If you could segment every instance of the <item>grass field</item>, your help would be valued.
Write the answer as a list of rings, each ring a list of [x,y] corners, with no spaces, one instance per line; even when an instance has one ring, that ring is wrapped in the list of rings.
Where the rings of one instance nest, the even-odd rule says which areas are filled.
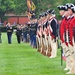
[[[44,56],[38,52],[37,51],[37,50],[32,48],[30,45],[25,43],[17,44],[16,37],[14,33],[12,39],[12,44],[8,44],[7,42],[7,38],[6,33],[2,33],[2,44],[0,44],[0,75],[66,75],[65,73],[67,72],[63,70],[65,66],[65,62],[63,62],[63,66],[61,66],[60,57],[60,53],[61,53],[59,49],[58,52],[58,56],[56,58],[52,59],[48,58],[49,57]]]

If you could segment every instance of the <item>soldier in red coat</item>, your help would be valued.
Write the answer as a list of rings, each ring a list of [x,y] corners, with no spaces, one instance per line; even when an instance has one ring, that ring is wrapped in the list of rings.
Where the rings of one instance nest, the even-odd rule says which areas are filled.
[[[67,74],[71,74],[74,73],[73,69],[74,71],[73,67],[74,69],[74,61],[73,57],[71,53],[71,51],[69,47],[69,40],[70,36],[69,27],[71,21],[73,17],[72,16],[71,7],[73,7],[73,4],[69,4],[71,3],[67,4],[66,4],[65,8],[67,5],[68,10],[66,11],[65,12],[65,17],[62,22],[61,24],[60,31],[60,38],[62,43],[62,47],[63,47],[66,58],[66,68],[63,70],[69,70],[71,71],[67,72]],[[72,60],[73,62],[71,62]]]
[[[66,36],[66,30],[65,26],[67,22],[66,16],[67,17],[68,16],[67,13],[68,9],[67,6],[65,6],[61,5],[63,6],[58,6],[59,12],[62,17],[62,18],[60,26],[60,37],[61,45],[63,49],[63,55],[66,56],[66,52],[65,54],[66,50],[66,46],[65,44]],[[63,70],[68,70],[68,64],[66,60],[66,68]]]
[[[42,48],[42,23],[41,25],[42,18],[42,14],[39,15],[38,23],[37,32],[37,37],[36,35],[37,39],[38,45],[37,48],[38,46],[38,52],[41,52]]]
[[[71,50],[69,45],[70,33],[69,28],[70,30],[69,25],[70,27],[70,22],[71,22],[73,18],[72,13],[73,15],[71,8],[72,6],[73,8],[73,4],[70,3],[66,4],[66,5],[68,9],[67,13],[66,11],[65,13],[65,17],[63,23],[62,27],[63,26],[64,27],[64,31],[61,33],[64,34],[64,40],[63,45],[65,48],[65,53],[67,65],[67,69],[65,70],[71,70],[65,74],[73,74],[74,72],[74,59],[72,53],[71,55],[72,51],[73,50]]]
[[[72,63],[73,62],[72,64],[72,68],[71,73],[73,74],[74,73],[75,75],[75,19],[74,15],[75,11],[75,6],[73,7],[72,7],[70,12],[72,13],[71,19],[72,17],[72,19],[69,25],[69,48],[71,55],[73,59]]]

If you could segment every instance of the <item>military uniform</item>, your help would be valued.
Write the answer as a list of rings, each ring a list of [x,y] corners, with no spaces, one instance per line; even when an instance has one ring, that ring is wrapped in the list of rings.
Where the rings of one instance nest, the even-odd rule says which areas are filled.
[[[18,26],[16,30],[17,41],[20,45],[21,42],[22,30],[20,26]]]
[[[10,44],[13,42],[11,40],[13,31],[12,27],[9,22],[6,27],[7,28],[7,32],[8,42]]]
[[[48,44],[47,33],[47,13],[45,12],[43,13],[44,17],[43,24],[42,23],[43,27],[43,31],[42,38],[43,42],[42,40],[43,44],[43,47],[42,54],[47,55],[48,48]]]
[[[66,68],[63,70],[71,70],[65,74],[70,74],[74,73],[74,69],[75,65],[74,64],[75,62],[73,56],[74,54],[74,50],[73,52],[71,45],[70,47],[69,42],[72,44],[71,36],[70,32],[71,34],[70,30],[72,30],[70,28],[71,24],[70,24],[73,18],[73,16],[72,18],[70,14],[68,14],[69,10],[66,10],[68,11],[64,13],[66,14],[65,17],[62,22],[60,29],[61,33],[60,31],[60,38],[62,43],[62,47],[63,47],[66,58]],[[71,9],[72,5],[73,4],[66,4],[66,6],[65,6],[67,9]],[[65,9],[65,8],[64,7],[64,9]]]
[[[35,47],[36,49],[36,35],[37,27],[37,23],[31,23],[30,32],[30,39],[32,47]]]
[[[42,40],[42,35],[43,31],[42,27],[43,29],[42,24],[42,14],[40,14],[39,17],[37,29],[37,33],[38,45],[38,52],[42,52],[43,47]]]
[[[36,41],[38,51],[41,51],[39,50],[40,42],[40,35],[39,34],[40,26],[37,26],[37,30]]]
[[[28,26],[25,26],[23,29],[23,35],[25,42],[28,42],[27,38],[28,30],[29,30]]]
[[[50,38],[49,37],[50,41],[50,42],[52,49],[50,58],[55,58],[57,55],[57,43],[56,38],[57,32],[56,34],[57,30],[57,21],[54,14],[54,10],[49,10],[48,12],[50,15],[49,22],[48,20],[50,31],[49,30],[50,34],[49,32]]]
[[[74,16],[70,23],[69,30],[69,35],[70,33],[69,38],[69,47],[71,55],[73,59],[73,63],[72,64],[73,66],[71,68],[71,72],[74,73],[75,73],[75,19]],[[75,12],[75,11],[74,10],[74,12]]]
[[[70,38],[71,38],[71,35],[70,35],[70,27],[74,25],[74,23],[72,23],[74,18],[74,16],[73,16],[73,10],[75,10],[73,9],[73,10],[71,8],[75,6],[71,3],[69,4],[70,3],[66,4],[67,7],[68,7],[68,9],[70,9],[68,10],[70,12],[72,11],[71,15],[70,15],[70,20],[67,22],[68,25],[68,28],[66,29],[66,31],[68,35],[68,38],[67,39],[68,39],[68,50],[69,50],[69,54],[70,56],[69,56],[69,62],[70,64],[69,64],[70,65],[69,68],[70,68],[70,71],[69,72],[67,72],[67,74],[72,74],[75,73],[75,58],[74,58],[75,57],[75,54],[73,49],[74,47],[72,47],[72,45],[69,44],[69,42],[71,42]],[[70,22],[68,23],[68,22]],[[70,10],[70,11],[69,10]],[[71,24],[70,23],[71,23]],[[73,31],[73,30],[72,30]]]
[[[37,30],[37,36],[36,34],[37,42],[36,40],[37,44],[38,52],[41,52],[41,48],[42,42],[41,41],[42,33],[41,35],[42,31],[42,28],[40,23],[38,23]]]

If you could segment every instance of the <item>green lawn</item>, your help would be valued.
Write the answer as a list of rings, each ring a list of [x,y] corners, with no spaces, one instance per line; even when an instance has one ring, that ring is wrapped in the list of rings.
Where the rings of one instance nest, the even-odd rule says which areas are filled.
[[[62,69],[65,67],[65,63],[64,61],[63,66],[61,66],[60,57],[60,50],[58,50],[58,54],[57,58],[51,59],[45,56],[44,56],[38,52],[37,51],[37,50],[32,48],[30,45],[25,43],[17,44],[16,37],[14,33],[12,39],[12,44],[8,44],[7,42],[7,38],[6,33],[2,33],[2,44],[0,44],[0,75],[66,75],[65,73],[67,72]]]

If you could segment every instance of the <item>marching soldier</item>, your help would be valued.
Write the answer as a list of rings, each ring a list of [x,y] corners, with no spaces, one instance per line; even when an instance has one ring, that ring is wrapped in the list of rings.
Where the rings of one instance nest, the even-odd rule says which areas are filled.
[[[64,28],[63,24],[64,22],[65,15],[65,11],[67,11],[67,7],[62,5],[61,5],[59,6],[58,7],[60,16],[62,16],[62,19],[60,25],[60,30],[59,28],[60,32],[60,37],[61,45],[63,49],[63,53],[65,56],[65,50],[66,52],[65,48],[66,47],[62,45],[64,40],[63,36]],[[67,70],[68,68],[67,69],[68,66],[66,61],[66,68],[63,70]]]
[[[43,21],[43,35],[42,33],[43,37],[42,35],[43,41],[43,48],[42,53],[45,55],[47,55],[48,47],[48,41],[47,37],[48,39],[47,34],[47,23],[48,25],[47,16],[47,12],[44,12],[43,15],[44,15],[43,18],[44,16]]]
[[[51,45],[52,49],[50,58],[55,58],[57,55],[57,44],[56,39],[57,35],[56,37],[57,33],[56,34],[57,30],[57,21],[55,17],[54,10],[49,10],[48,13],[50,17],[48,22],[49,24],[50,32],[49,30],[50,35],[49,33],[51,40],[48,42],[51,42]]]
[[[40,17],[38,22],[38,26],[39,30],[37,28],[37,34],[39,37],[39,50],[38,51],[42,53],[43,51],[44,46],[43,39],[44,38],[43,33],[43,16],[45,15],[41,14],[40,14],[39,18]]]
[[[69,47],[69,36],[70,38],[69,33],[70,33],[69,30],[69,26],[72,19],[71,14],[72,16],[71,10],[70,10],[73,5],[71,4],[65,4],[67,5],[63,8],[66,10],[67,8],[67,11],[65,11],[65,17],[62,22],[61,24],[60,31],[61,31],[60,35],[61,37],[60,38],[62,42],[62,47],[63,47],[66,58],[66,68],[63,70],[71,70],[65,74],[70,74],[74,73],[73,68],[74,70],[74,59],[71,53],[71,51]]]
[[[48,43],[48,47],[47,56],[50,57],[51,55],[52,48],[51,43],[51,39],[50,30],[50,26],[49,22],[50,20],[50,16],[49,11],[51,10],[47,10],[47,14],[48,12],[47,17],[47,23],[48,21],[47,27],[47,31]]]
[[[22,43],[21,42],[22,30],[20,25],[18,25],[16,31],[16,35],[18,44]]]
[[[37,18],[36,20],[33,16],[31,23],[30,24],[30,36],[31,46],[34,48],[36,48],[36,37],[37,25]]]
[[[68,28],[68,32],[69,38],[68,36],[69,40],[69,43],[68,43],[71,57],[73,58],[71,69],[68,73],[71,74],[75,74],[75,50],[74,46],[75,46],[74,44],[75,40],[75,19],[74,15],[75,11],[75,7],[72,3],[71,6],[73,5],[74,6],[70,8],[69,11],[69,12],[71,16],[71,21]]]
[[[66,22],[64,24],[64,32],[65,36],[64,34],[65,40],[66,53],[65,51],[66,55],[66,61],[68,64],[68,68],[70,71],[65,74],[70,74],[74,73],[74,66],[75,68],[74,63],[75,61],[73,55],[74,55],[74,51],[73,51],[71,46],[69,44],[70,39],[70,35],[69,28],[70,30],[69,26],[70,28],[70,24],[73,18],[73,13],[71,9],[71,7],[75,6],[74,5],[70,3],[69,3],[65,5],[69,8],[68,9],[67,13],[64,13],[67,15],[65,19]]]
[[[74,71],[75,67],[75,57],[74,59],[75,55],[73,48],[69,43],[71,41],[70,38],[71,37],[70,34],[70,28],[71,24],[70,24],[73,19],[74,18],[72,9],[71,8],[75,6],[71,3],[69,3],[65,5],[68,7],[68,13],[70,17],[68,21],[67,20],[66,29],[66,39],[65,44],[66,44],[68,48],[66,54],[67,52],[67,57],[65,58],[69,61],[67,62],[71,64],[68,64],[69,66],[70,71],[68,72],[67,73],[67,74],[71,74],[75,73],[75,69]],[[72,22],[72,24],[73,24],[73,23]]]
[[[36,40],[37,28],[38,25],[37,20],[38,19],[34,18],[34,26],[33,27],[34,31],[33,29],[34,34],[33,43],[34,48],[37,48],[36,41]]]
[[[37,44],[38,52],[41,52],[41,48],[42,44],[41,39],[42,35],[42,31],[41,20],[42,14],[39,15],[39,16],[37,29],[37,36],[36,34]]]
[[[29,29],[27,24],[25,24],[25,26],[23,28],[23,35],[25,42],[28,42],[27,37],[27,36]]]
[[[12,37],[13,29],[9,22],[6,24],[7,31],[8,43],[11,44],[12,43],[11,39]]]

